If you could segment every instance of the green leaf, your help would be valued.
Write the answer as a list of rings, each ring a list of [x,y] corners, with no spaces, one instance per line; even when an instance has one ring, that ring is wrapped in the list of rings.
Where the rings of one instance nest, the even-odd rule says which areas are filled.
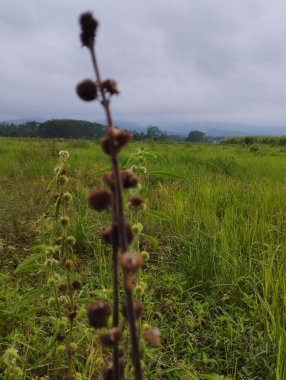
[[[170,222],[172,221],[172,217],[169,215],[163,212],[159,211],[150,210],[146,212],[147,214],[158,218],[163,221],[167,221]]]
[[[44,258],[46,255],[45,253],[39,253],[28,256],[24,259],[22,263],[19,264],[14,273],[17,274],[28,272],[29,272],[33,269],[37,268],[40,265],[38,261],[40,258]]]
[[[153,246],[154,248],[158,248],[159,244],[158,240],[150,235],[149,235],[145,233],[141,233],[141,237],[142,236],[148,240]]]

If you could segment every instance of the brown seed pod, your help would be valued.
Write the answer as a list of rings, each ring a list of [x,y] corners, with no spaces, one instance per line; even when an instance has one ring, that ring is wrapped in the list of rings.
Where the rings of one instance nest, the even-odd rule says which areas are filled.
[[[88,197],[88,204],[90,208],[99,212],[100,212],[106,209],[110,206],[111,206],[112,200],[112,195],[110,191],[106,190],[91,190]]]
[[[101,341],[102,346],[108,347],[112,347],[118,343],[121,337],[121,328],[119,327],[115,327],[108,330],[109,331],[100,334],[99,337],[100,343]]]
[[[81,289],[81,285],[80,281],[76,280],[75,279],[72,283],[72,286],[74,290],[80,290]]]
[[[146,329],[143,333],[143,337],[146,342],[152,347],[160,347],[161,343],[161,336],[160,332],[158,328],[148,328],[150,329]]]
[[[142,205],[143,203],[144,205],[144,200],[140,197],[136,195],[132,196],[129,200],[129,201],[131,205],[131,206],[136,207],[138,207]]]
[[[120,263],[122,268],[124,272],[129,273],[136,273],[138,269],[142,266],[143,262],[142,256],[138,253],[135,252],[135,253],[126,252],[121,255],[120,256]]]
[[[133,302],[133,306],[136,320],[137,319],[140,317],[140,316],[143,310],[143,306],[141,302],[138,300],[134,299]],[[126,320],[127,318],[128,320],[127,306],[126,301],[122,306],[122,313]]]
[[[63,216],[60,218],[60,222],[63,227],[66,227],[70,222],[70,221],[69,217],[65,216]]]
[[[112,227],[109,227],[105,229],[105,230],[101,232],[101,236],[103,240],[106,244],[113,244],[113,243],[117,245],[119,244],[119,238],[118,225],[115,223],[113,223]],[[131,227],[130,224],[126,223],[125,226],[125,232],[127,237],[127,241],[129,245],[132,241],[134,237],[134,235]]]
[[[59,341],[63,341],[65,338],[65,334],[63,332],[59,332],[56,336],[56,340]]]
[[[106,81],[101,82],[101,89],[105,92],[109,93],[110,95],[119,94],[116,81],[111,79],[104,80]]]
[[[122,183],[123,188],[127,188],[136,187],[138,183],[138,177],[134,175],[134,173],[130,170],[122,170],[120,173],[120,175]]]
[[[90,12],[86,12],[81,15],[79,20],[81,27],[81,31],[80,38],[83,46],[89,47],[93,46],[95,38],[96,31],[98,26],[98,22],[97,21]]]
[[[107,320],[111,313],[111,309],[108,303],[104,301],[95,301],[89,305],[87,314],[88,318],[89,324],[91,327],[98,328],[105,327],[107,323]]]
[[[59,283],[58,288],[60,292],[65,293],[67,291],[68,287],[68,283],[61,282],[63,283]]]
[[[122,129],[118,129],[111,127],[113,128],[108,128],[108,130],[104,138],[102,139],[101,144],[103,150],[106,154],[111,155],[112,150],[112,148],[115,153],[117,153],[129,142],[131,138],[131,134],[128,132]]]
[[[76,317],[77,313],[76,309],[73,309],[73,310],[69,312],[68,316],[71,321]]]
[[[112,227],[109,227],[107,228],[100,233],[102,239],[104,243],[108,244],[112,244],[113,242],[113,231]],[[118,240],[116,243],[118,244]]]
[[[122,185],[123,188],[127,188],[136,187],[138,183],[138,177],[130,170],[122,170],[120,173],[120,177]],[[114,190],[114,183],[113,174],[110,172],[108,172],[104,174],[103,177],[104,182],[108,185],[111,190]]]
[[[96,84],[91,80],[87,79],[85,80],[84,80],[77,85],[76,90],[77,93],[80,98],[85,101],[92,101],[96,99],[97,97],[97,89]]]
[[[113,374],[114,370],[114,367],[113,362],[111,358],[107,358],[105,361],[103,368],[102,366],[102,371],[103,379],[106,380],[113,380],[114,378]],[[122,360],[120,360],[119,363],[119,380],[121,380],[123,379],[124,367]]]
[[[63,238],[62,237],[58,237],[55,241],[56,246],[57,245],[61,245],[61,244],[63,240]]]
[[[114,190],[114,185],[113,176],[111,172],[108,172],[104,174],[103,177],[104,182],[108,185],[111,190]]]

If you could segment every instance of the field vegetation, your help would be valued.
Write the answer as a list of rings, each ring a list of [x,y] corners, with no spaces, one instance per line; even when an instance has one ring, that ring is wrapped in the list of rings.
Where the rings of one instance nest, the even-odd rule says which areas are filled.
[[[160,327],[163,342],[160,348],[145,348],[144,368],[146,379],[197,379],[228,380],[232,379],[257,380],[273,379],[282,380],[286,379],[286,276],[286,148],[257,144],[257,149],[247,145],[200,145],[185,143],[170,143],[140,142],[131,144],[122,155],[121,166],[125,167],[131,154],[141,147],[144,152],[155,152],[148,155],[146,175],[141,176],[142,194],[146,200],[146,211],[141,215],[144,232],[141,248],[149,252],[150,260],[141,273],[141,280],[147,285],[142,298],[145,307],[142,322]],[[108,169],[108,159],[101,152],[99,142],[79,140],[58,141],[54,140],[4,139],[0,139],[0,255],[1,259],[0,324],[1,373],[3,379],[17,379],[7,373],[7,354],[12,355],[19,379],[62,378],[66,363],[58,349],[59,344],[56,340],[55,309],[50,306],[51,290],[47,283],[46,248],[52,244],[56,228],[45,212],[49,195],[46,190],[52,178],[59,151],[66,150],[70,153],[68,173],[69,189],[73,196],[70,233],[77,239],[73,249],[77,258],[76,274],[82,283],[77,295],[79,307],[77,325],[72,337],[78,349],[73,365],[83,379],[97,379],[100,372],[101,348],[87,324],[86,307],[94,296],[111,300],[111,254],[102,243],[99,233],[106,224],[106,215],[98,215],[87,208],[88,189],[102,187],[102,173]]]
[[[227,138],[222,141],[222,143],[227,144],[252,145],[257,144],[262,144],[276,146],[285,146],[286,144],[286,136],[242,136],[240,137],[233,137]]]

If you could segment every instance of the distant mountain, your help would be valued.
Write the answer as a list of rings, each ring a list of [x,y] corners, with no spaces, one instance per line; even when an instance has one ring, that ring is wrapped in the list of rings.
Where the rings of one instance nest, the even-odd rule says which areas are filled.
[[[146,127],[138,123],[130,121],[128,121],[120,119],[115,119],[114,122],[115,126],[125,129],[138,132],[146,132]],[[101,119],[102,120],[97,120],[95,121],[101,124],[106,124],[106,121]]]
[[[183,136],[187,136],[190,131],[197,130],[201,131],[212,137],[219,137],[223,136],[228,137],[254,135],[264,135],[277,136],[286,135],[286,126],[258,125],[254,125],[243,123],[219,122],[199,121],[187,122],[151,121],[147,124],[145,126],[139,123],[122,119],[115,119],[114,125],[133,131],[146,133],[147,127],[149,125],[158,126],[162,131],[168,135]],[[5,123],[19,125],[23,124],[29,121],[35,121],[41,124],[49,119],[38,117],[30,117],[28,118],[23,118],[0,121],[0,123]],[[95,121],[106,126],[106,121],[101,119]],[[96,122],[90,119],[89,122]]]
[[[168,133],[180,135],[188,135],[189,131],[198,130],[204,132],[210,136],[227,136],[225,137],[234,136],[259,135],[274,135],[272,136],[286,135],[286,127],[277,126],[257,125],[253,125],[240,123],[212,122],[197,121],[195,122],[187,122],[179,123],[173,122],[163,122],[157,123],[158,127],[168,131]]]
[[[0,123],[14,124],[17,125],[25,124],[26,122],[35,121],[39,123],[41,123],[47,121],[48,119],[37,117],[30,117],[28,118],[16,119],[6,120],[0,121]]]
[[[232,131],[220,129],[209,129],[204,131],[207,136],[214,137],[230,137],[241,136],[245,136],[249,135],[249,133],[242,131]]]

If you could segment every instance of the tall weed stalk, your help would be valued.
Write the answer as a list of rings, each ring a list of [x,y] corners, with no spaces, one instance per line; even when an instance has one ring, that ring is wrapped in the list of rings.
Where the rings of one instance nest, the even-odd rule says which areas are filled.
[[[125,222],[123,189],[136,187],[138,183],[138,178],[131,170],[119,170],[119,153],[131,139],[131,134],[124,130],[115,128],[113,122],[110,106],[111,98],[119,93],[117,83],[113,80],[109,79],[102,81],[96,55],[95,44],[95,39],[98,26],[98,22],[89,11],[81,15],[80,19],[81,33],[80,38],[83,46],[89,50],[96,81],[88,79],[83,81],[77,85],[77,93],[82,100],[87,101],[99,100],[104,110],[107,123],[106,133],[101,143],[103,152],[109,156],[112,168],[111,172],[105,174],[104,178],[109,190],[93,190],[89,195],[89,206],[100,212],[111,206],[112,213],[112,224],[102,234],[103,241],[112,245],[113,285],[113,327],[99,336],[102,345],[112,347],[113,351],[113,359],[108,358],[103,369],[103,378],[117,380],[123,378],[122,361],[119,357],[119,344],[123,330],[119,325],[119,279],[118,268],[120,263],[123,275],[123,286],[125,294],[123,313],[127,319],[129,328],[131,345],[131,358],[134,368],[135,380],[143,380],[143,375],[141,365],[141,355],[139,347],[139,337],[136,322],[140,315],[143,307],[139,300],[134,300],[134,284],[136,275],[143,264],[142,255],[138,252],[130,252],[130,245],[134,237],[130,224]],[[96,328],[106,326],[106,317],[110,314],[109,306],[101,301],[95,301],[89,306],[88,315],[90,325]],[[149,328],[144,336],[149,344],[156,346],[160,343],[160,334],[158,330]]]

